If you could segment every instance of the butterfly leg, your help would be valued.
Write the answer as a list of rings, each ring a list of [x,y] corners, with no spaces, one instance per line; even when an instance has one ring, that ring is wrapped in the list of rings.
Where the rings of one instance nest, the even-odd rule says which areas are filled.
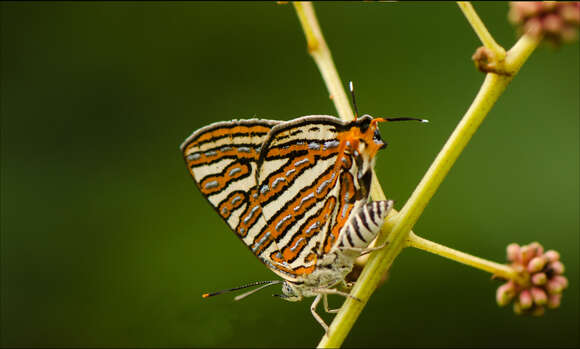
[[[325,311],[328,313],[335,313],[339,312],[340,308],[336,309],[329,309],[328,304],[328,294],[335,294],[340,295],[351,298],[358,301],[362,301],[358,298],[350,295],[350,294],[334,289],[319,288],[314,290],[318,294],[313,302],[311,306],[311,311],[316,320],[318,321],[325,330],[325,331],[328,336],[329,328],[324,321],[316,311],[316,307],[317,307],[322,297]]]
[[[353,299],[357,301],[362,302],[359,298],[353,296],[348,293],[340,291],[335,289],[323,288],[318,288],[314,289],[314,292],[321,294],[333,294],[340,295],[344,297]]]
[[[358,252],[360,256],[382,249],[388,245],[388,242],[386,242],[380,246],[376,247],[367,248],[349,247],[343,247],[339,249],[346,251]]]
[[[364,249],[360,252],[360,256],[370,253],[377,250],[380,250],[386,247],[389,243],[390,242],[386,242],[381,245],[377,247],[375,247]]]
[[[316,308],[318,305],[322,297],[327,295],[319,294],[318,294],[310,307],[312,314],[317,321],[324,329],[327,334],[329,329],[329,328],[320,315],[316,312]]]
[[[324,308],[327,313],[335,313],[339,312],[340,308],[334,309],[329,309],[328,304],[328,296],[329,295],[325,294],[323,296],[323,302]]]

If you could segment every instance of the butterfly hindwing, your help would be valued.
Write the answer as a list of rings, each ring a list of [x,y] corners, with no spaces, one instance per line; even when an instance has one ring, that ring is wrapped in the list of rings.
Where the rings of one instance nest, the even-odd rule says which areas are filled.
[[[263,216],[267,223],[268,229],[255,238],[253,248],[256,254],[271,263],[276,270],[298,277],[307,275],[315,269],[318,258],[332,249],[354,205],[353,199],[359,189],[356,162],[353,155],[345,151],[345,141],[344,134],[354,125],[330,116],[307,116],[274,126],[266,140],[260,156],[256,176]]]

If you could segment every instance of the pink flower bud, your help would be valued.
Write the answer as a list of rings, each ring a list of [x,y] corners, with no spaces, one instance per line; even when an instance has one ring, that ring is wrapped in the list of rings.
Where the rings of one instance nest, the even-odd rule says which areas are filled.
[[[545,18],[543,22],[544,28],[547,32],[552,33],[556,33],[560,31],[563,27],[564,23],[561,17],[555,14],[550,14],[545,17]]]
[[[525,265],[534,257],[536,250],[527,245],[520,247],[520,256],[519,260]]]
[[[547,302],[547,296],[544,290],[538,287],[532,287],[530,291],[535,304],[541,306],[546,304]]]
[[[553,250],[548,250],[544,255],[548,260],[549,261],[555,261],[559,260],[560,256],[558,252]]]
[[[546,284],[547,280],[547,277],[545,273],[537,273],[533,275],[532,274],[531,280],[534,285],[536,285],[540,286]]]
[[[529,244],[529,247],[535,250],[535,254],[536,256],[540,256],[543,254],[544,250],[542,245],[538,242],[533,242]]]
[[[507,259],[512,262],[516,261],[517,259],[518,254],[519,256],[520,247],[518,244],[514,243],[507,245]]]
[[[510,9],[510,10],[508,13],[508,20],[513,24],[519,24],[524,21],[523,20],[524,18],[522,13],[521,12],[521,11],[516,10],[514,6],[513,5]]]
[[[548,269],[552,270],[555,274],[563,274],[565,270],[564,265],[559,261],[555,261],[548,264]]]
[[[508,18],[512,24],[517,25],[519,33],[525,33],[538,39],[543,36],[545,40],[557,45],[562,42],[572,41],[577,36],[577,32],[580,21],[580,2],[566,2],[539,1],[525,3],[511,2]]]
[[[512,6],[513,6],[515,10],[521,13],[522,17],[529,17],[538,14],[542,6],[538,6],[536,3],[532,2],[512,2]]]
[[[563,287],[557,280],[553,280],[549,280],[545,287],[550,295],[556,294],[560,294],[562,292],[563,288]]]
[[[562,295],[560,294],[552,294],[554,295],[550,295],[548,299],[548,306],[550,309],[554,309],[560,306],[561,302]]]
[[[546,309],[559,307],[563,290],[568,287],[568,279],[562,275],[565,266],[559,261],[560,257],[559,253],[553,250],[544,252],[543,246],[537,242],[533,242],[527,245],[510,244],[507,248],[507,254],[512,270],[521,277],[506,282],[497,289],[496,298],[498,305],[504,306],[513,301],[513,311],[517,314],[539,316],[543,315]],[[577,4],[580,10],[580,3]]]
[[[580,6],[561,6],[559,10],[559,12],[563,20],[571,24],[576,24],[576,25],[580,24]]]
[[[524,290],[520,293],[519,298],[519,302],[523,310],[526,310],[532,307],[533,303],[532,293],[528,290]]]
[[[508,304],[514,298],[515,294],[515,287],[514,282],[510,281],[498,287],[496,294],[496,300],[499,306],[504,306]]]
[[[544,256],[539,256],[541,257],[536,257],[532,258],[528,265],[528,271],[531,273],[535,273],[541,271],[544,267],[547,261]]]
[[[532,18],[528,20],[527,20],[524,25],[524,32],[534,37],[540,37],[542,33],[542,23],[540,19],[538,18]]]
[[[561,285],[562,289],[566,289],[568,286],[568,279],[565,277],[561,275],[557,275],[552,278],[553,281],[558,283]]]

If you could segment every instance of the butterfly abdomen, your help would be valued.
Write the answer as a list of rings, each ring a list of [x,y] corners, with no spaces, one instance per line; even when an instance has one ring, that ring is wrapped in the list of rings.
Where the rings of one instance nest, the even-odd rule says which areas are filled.
[[[358,210],[351,215],[348,221],[345,225],[341,234],[341,240],[338,246],[340,248],[366,248],[374,239],[378,233],[382,225],[385,218],[393,205],[393,201],[390,200],[386,201],[376,201],[362,205]]]

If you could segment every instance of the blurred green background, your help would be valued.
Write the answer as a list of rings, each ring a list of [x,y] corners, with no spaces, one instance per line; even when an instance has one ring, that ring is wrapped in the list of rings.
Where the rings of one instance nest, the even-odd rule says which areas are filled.
[[[1,346],[206,347],[299,347],[317,345],[323,331],[309,312],[310,300],[291,304],[269,296],[280,291],[273,287],[237,303],[231,294],[204,300],[201,293],[277,277],[250,254],[200,195],[188,173],[177,147],[192,131],[214,121],[258,117],[286,120],[309,114],[336,114],[317,68],[306,51],[304,37],[292,6],[272,3],[98,2],[31,3],[1,2]],[[579,43],[555,49],[545,45],[536,51],[501,98],[441,186],[413,231],[443,244],[503,263],[507,244],[537,241],[560,252],[571,284],[560,308],[539,318],[516,317],[510,308],[497,308],[494,293],[500,281],[490,280],[490,275],[418,250],[406,249],[394,263],[389,280],[373,296],[346,341],[345,347],[542,347],[579,346]],[[480,43],[455,3],[400,3],[323,3],[314,6],[342,79],[355,81],[360,112],[380,116],[414,116],[430,118],[431,124],[397,123],[383,126],[381,132],[390,145],[377,159],[377,173],[389,197],[401,208],[476,94],[484,78],[469,59]],[[508,3],[474,4],[496,40],[509,48],[517,39],[507,19]],[[335,306],[343,300],[339,297],[330,299]]]

